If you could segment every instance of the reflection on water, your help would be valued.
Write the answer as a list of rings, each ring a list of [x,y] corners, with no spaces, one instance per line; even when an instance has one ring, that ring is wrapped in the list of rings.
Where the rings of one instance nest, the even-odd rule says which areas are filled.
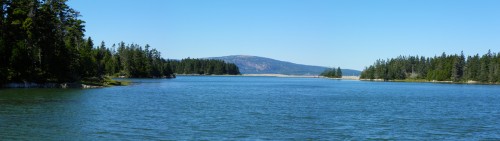
[[[394,83],[347,81],[305,78],[245,77],[180,77],[176,79],[135,79],[132,86],[91,89],[0,89],[0,138],[5,139],[28,140],[121,140],[125,139],[138,140],[154,140],[158,139],[177,140],[284,140],[290,139],[305,140],[337,140],[341,139],[356,140],[376,139],[393,140],[500,140],[500,86],[488,85],[466,85],[411,83]]]

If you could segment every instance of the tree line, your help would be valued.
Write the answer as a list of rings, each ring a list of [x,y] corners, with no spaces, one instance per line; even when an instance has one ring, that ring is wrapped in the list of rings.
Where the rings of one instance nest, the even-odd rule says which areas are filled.
[[[235,75],[239,74],[239,68],[234,64],[225,62],[220,60],[198,59],[183,59],[179,61],[175,60],[168,60],[161,57],[161,53],[147,44],[143,47],[136,44],[129,44],[127,45],[123,42],[117,44],[113,44],[111,48],[107,48],[104,42],[101,42],[101,45],[92,49],[92,55],[87,59],[86,64],[91,68],[85,68],[81,70],[87,70],[83,73],[87,77],[107,75],[106,76],[141,78],[170,78],[175,77],[175,74],[209,74],[207,75],[216,74],[228,74]],[[87,45],[92,46],[92,39],[89,37]]]
[[[66,82],[75,82],[88,79],[101,80],[105,76],[148,77],[174,77],[174,68],[179,68],[186,63],[167,60],[161,57],[160,52],[147,45],[143,47],[136,44],[131,44],[127,45],[122,42],[109,48],[103,42],[98,46],[94,46],[93,39],[84,37],[85,29],[84,21],[79,19],[80,13],[66,5],[67,0],[0,0],[1,5],[0,14],[0,84],[11,82],[29,82],[42,83],[53,82],[57,83]],[[228,64],[221,65],[220,62],[214,64],[232,68],[220,71],[214,65],[214,72],[208,69],[207,73],[211,72],[215,74],[235,73],[238,68],[234,65]],[[190,62],[206,62],[206,60],[198,60]]]
[[[320,76],[322,76],[330,78],[342,78],[342,71],[340,67],[336,68],[338,69],[332,68],[326,69],[325,71],[320,74]]]
[[[225,63],[225,62],[221,60],[207,59],[196,59],[186,58],[188,59],[176,60],[168,60],[167,63],[172,64],[172,68],[176,74],[190,74],[211,75],[224,75],[222,74],[236,75],[240,74],[239,68],[234,64],[232,63]]]
[[[365,68],[360,77],[360,78],[365,79],[401,80],[408,79],[423,79],[428,80],[461,82],[474,81],[485,83],[500,83],[500,53],[496,54],[489,51],[481,57],[478,53],[477,55],[464,57],[463,51],[460,55],[455,54],[453,55],[448,55],[443,52],[441,56],[429,57],[428,58],[421,56],[400,56],[395,58],[384,60],[379,59],[372,65]]]
[[[101,42],[101,45],[96,47],[92,49],[92,54],[85,59],[86,64],[82,70],[86,70],[82,73],[85,77],[102,76],[116,76],[138,78],[163,78],[161,77],[169,78],[174,77],[174,75],[170,65],[165,59],[161,57],[161,53],[157,50],[152,48],[148,45],[142,46],[135,44],[131,44],[125,45],[124,41],[117,45],[113,44],[111,48],[107,48],[104,42]],[[90,47],[92,45],[92,41],[90,38],[87,41]]]

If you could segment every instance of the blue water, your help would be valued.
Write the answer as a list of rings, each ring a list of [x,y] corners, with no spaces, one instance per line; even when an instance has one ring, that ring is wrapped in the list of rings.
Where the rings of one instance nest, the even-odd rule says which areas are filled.
[[[0,89],[0,140],[176,140],[364,140],[371,139],[394,140],[500,140],[500,85],[470,85],[419,83],[370,82],[309,78],[245,77],[186,77],[174,79],[131,79],[134,83],[129,86],[92,89]]]

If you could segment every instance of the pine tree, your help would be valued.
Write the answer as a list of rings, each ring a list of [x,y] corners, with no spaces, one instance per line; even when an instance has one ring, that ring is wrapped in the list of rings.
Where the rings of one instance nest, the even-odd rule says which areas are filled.
[[[336,78],[342,78],[342,75],[343,77],[342,71],[340,67],[338,67],[336,71]]]
[[[337,72],[336,69],[332,68],[331,67],[329,74],[328,72],[328,76],[326,77],[330,77],[335,78],[337,76]]]
[[[487,54],[483,55],[483,56],[480,60],[480,66],[479,81],[483,82],[487,82],[491,79],[489,79],[490,66],[491,55],[491,51],[489,50]]]
[[[465,62],[465,58],[463,52],[464,51],[462,51],[460,56],[456,57],[454,57],[452,72],[452,81],[457,82],[461,81],[463,76]]]

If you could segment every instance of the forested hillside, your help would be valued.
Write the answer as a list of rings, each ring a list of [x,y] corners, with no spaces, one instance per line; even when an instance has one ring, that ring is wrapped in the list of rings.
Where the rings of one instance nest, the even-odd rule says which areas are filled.
[[[463,53],[459,55],[446,55],[444,52],[441,56],[437,56],[430,58],[415,56],[400,56],[396,58],[385,60],[378,60],[372,65],[368,67],[362,72],[361,77],[363,79],[376,79],[393,80],[416,79],[420,79],[442,81],[464,82],[469,81],[476,81],[486,83],[500,83],[500,54],[496,54],[489,51],[487,53],[481,56],[479,54],[465,57]]]
[[[234,56],[212,57],[209,59],[215,59],[224,60],[225,62],[232,63],[236,64],[239,68],[242,74],[275,74],[296,75],[319,75],[328,68],[326,67],[316,66],[297,64],[289,62],[277,60],[269,58],[255,56],[239,55],[232,55]],[[359,76],[360,72],[361,71],[349,69],[342,69],[345,76]]]
[[[85,30],[84,21],[79,19],[80,13],[66,5],[67,0],[0,0],[2,7],[0,10],[0,24],[0,84],[12,82],[58,83],[67,82],[75,82],[83,80],[95,80],[100,81],[106,76],[145,77],[155,78],[164,77],[169,78],[174,76],[174,70],[171,68],[181,68],[190,63],[184,63],[176,61],[168,61],[162,58],[160,52],[147,45],[143,47],[135,44],[125,44],[123,42],[108,48],[103,41],[99,46],[95,46],[91,38],[85,38]],[[214,65],[205,69],[208,74],[215,74],[238,73],[238,68],[233,65],[223,63],[219,61],[195,60],[194,62],[202,63],[207,61]],[[185,68],[190,74],[191,70]],[[193,71],[200,73],[198,69]]]

